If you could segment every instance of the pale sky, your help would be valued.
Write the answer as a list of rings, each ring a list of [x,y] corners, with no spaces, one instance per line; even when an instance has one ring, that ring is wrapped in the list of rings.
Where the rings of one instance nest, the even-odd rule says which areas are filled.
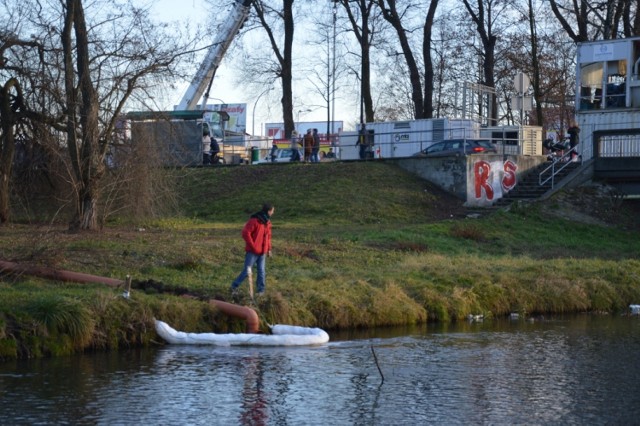
[[[258,135],[265,122],[282,122],[281,108],[271,108],[271,115],[262,103],[266,100],[264,98],[256,99],[253,93],[244,93],[241,88],[236,85],[232,78],[233,70],[228,68],[229,64],[223,60],[216,73],[211,92],[211,96],[222,100],[226,103],[245,103],[247,107],[247,131],[251,132],[252,122],[255,126],[255,131]],[[165,22],[191,20],[191,23],[204,22],[210,15],[209,9],[214,2],[205,0],[155,0],[152,4],[152,12],[159,21]],[[303,112],[294,111],[294,120],[305,121],[321,121],[326,120],[326,109],[319,109],[309,112],[304,108]],[[173,105],[178,104],[188,86],[186,82],[182,88],[177,90],[171,104],[166,106],[166,109],[173,109]],[[230,12],[230,1],[224,0],[225,9],[220,12],[226,14]],[[336,115],[335,119],[338,121],[346,119]],[[219,102],[215,98],[210,103]],[[256,112],[252,111],[256,104]]]
[[[167,22],[176,21],[184,21],[189,20],[193,23],[201,22],[204,24],[211,13],[206,6],[212,3],[205,0],[154,0],[152,11],[158,20]],[[233,90],[233,85],[230,78],[230,73],[224,58],[222,63],[216,74],[212,88],[211,95],[221,99],[226,103],[252,103],[243,93]],[[176,91],[172,105],[167,106],[168,109],[179,102],[187,88],[189,83],[185,82],[183,88]],[[226,10],[222,13],[227,13],[230,11]]]

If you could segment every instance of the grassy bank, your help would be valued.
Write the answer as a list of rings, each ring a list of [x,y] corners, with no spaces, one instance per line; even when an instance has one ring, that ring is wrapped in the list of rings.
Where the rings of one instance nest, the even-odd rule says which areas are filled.
[[[203,300],[210,298],[230,299],[229,285],[242,266],[244,253],[240,230],[245,220],[266,200],[277,206],[273,221],[274,256],[267,263],[267,295],[254,306],[264,324],[282,323],[319,326],[328,329],[409,324],[427,321],[456,321],[475,313],[498,317],[514,312],[524,314],[589,311],[619,312],[640,301],[640,241],[634,215],[612,200],[601,200],[598,208],[618,218],[608,225],[601,221],[579,221],[553,213],[567,206],[556,199],[505,211],[467,211],[459,201],[394,166],[378,162],[360,163],[292,164],[186,170],[180,181],[181,214],[134,224],[123,220],[111,222],[101,233],[69,234],[64,225],[15,224],[0,229],[0,259],[123,279],[127,275],[133,276],[135,289],[129,299],[122,298],[122,290],[94,284],[61,283],[30,276],[2,276],[0,283],[0,358],[62,354],[85,349],[107,349],[152,344],[156,338],[152,318],[162,319],[178,329],[193,331],[243,331],[243,323],[223,316]]]

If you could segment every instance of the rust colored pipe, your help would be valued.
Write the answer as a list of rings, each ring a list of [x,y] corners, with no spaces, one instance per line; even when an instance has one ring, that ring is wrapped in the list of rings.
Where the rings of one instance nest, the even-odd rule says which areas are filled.
[[[257,313],[252,309],[248,307],[233,304],[213,299],[208,302],[227,315],[246,320],[246,332],[254,334],[259,332],[259,319]]]
[[[0,260],[0,272],[8,272],[18,274],[23,274],[32,275],[55,280],[68,282],[95,283],[105,284],[111,287],[117,287],[125,285],[125,281],[121,280],[81,273],[62,270],[52,268],[32,266],[25,266],[10,262]]]
[[[25,266],[12,262],[4,261],[0,260],[0,273],[7,273],[24,274],[42,277],[59,281],[86,283],[96,283],[105,284],[114,288],[126,285],[125,281],[121,280],[81,273],[51,268],[31,266]],[[235,318],[244,319],[246,322],[246,332],[254,334],[259,332],[259,319],[257,314],[254,310],[250,308],[212,299],[208,302],[215,306],[224,313]]]

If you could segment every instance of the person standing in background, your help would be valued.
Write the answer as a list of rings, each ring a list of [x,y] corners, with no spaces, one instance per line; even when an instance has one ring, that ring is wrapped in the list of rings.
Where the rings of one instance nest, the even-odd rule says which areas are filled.
[[[299,136],[296,130],[293,130],[291,137],[290,150],[291,148],[292,153],[290,162],[296,162],[301,160],[300,152],[299,151],[300,141]]]
[[[314,128],[312,133],[313,141],[312,151],[311,158],[311,162],[319,162],[320,140],[320,139],[317,128]]]
[[[207,128],[203,130],[202,144],[203,154],[203,165],[210,165],[211,163],[211,156],[210,152],[211,140],[210,134],[208,128]]]
[[[361,123],[361,127],[358,135],[358,139],[356,143],[356,144],[359,148],[359,158],[361,159],[365,159],[367,154],[368,145],[366,129],[365,123]]]
[[[574,121],[567,131],[569,135],[569,140],[571,152],[571,161],[578,161],[578,155],[576,147],[579,143],[579,137],[580,129],[577,123]]]
[[[314,139],[312,133],[312,129],[308,129],[303,139],[304,155],[304,161],[306,162],[310,162],[311,160],[314,141]]]

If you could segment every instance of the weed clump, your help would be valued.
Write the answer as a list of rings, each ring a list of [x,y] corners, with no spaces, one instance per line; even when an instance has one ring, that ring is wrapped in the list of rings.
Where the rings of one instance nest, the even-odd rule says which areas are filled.
[[[482,228],[480,224],[474,223],[463,222],[454,224],[451,228],[450,234],[454,237],[477,242],[483,242],[487,240],[486,231]]]

